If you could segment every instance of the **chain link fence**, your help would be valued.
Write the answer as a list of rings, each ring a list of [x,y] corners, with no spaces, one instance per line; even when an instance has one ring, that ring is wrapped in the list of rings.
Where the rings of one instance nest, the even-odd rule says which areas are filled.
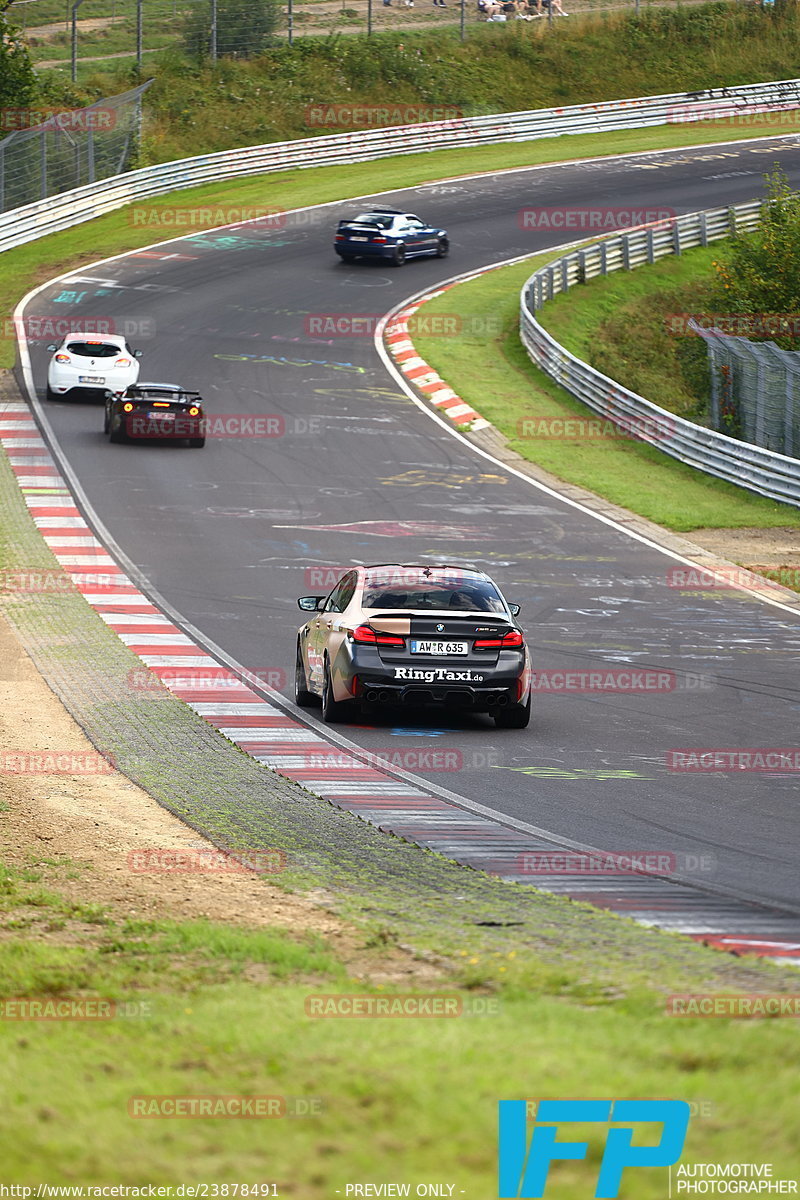
[[[217,56],[250,57],[271,41],[349,33],[410,32],[416,29],[459,29],[463,38],[471,27],[489,20],[500,22],[529,21],[543,28],[558,24],[562,17],[641,12],[671,5],[672,0],[480,0],[410,0],[11,0],[7,16],[21,29],[38,68],[71,70],[74,79],[77,65],[129,58],[144,66],[150,54],[171,47],[214,60]]]
[[[0,141],[0,213],[121,173],[129,165],[131,154],[141,131],[142,97],[151,80],[128,92],[98,101],[84,108],[46,111],[29,109],[2,110],[0,117],[5,125],[16,124],[18,128]]]
[[[800,352],[784,350],[771,342],[755,342],[714,329],[706,329],[691,321],[688,326],[705,341],[711,377],[710,422],[713,429],[750,443],[790,457],[800,457]]]

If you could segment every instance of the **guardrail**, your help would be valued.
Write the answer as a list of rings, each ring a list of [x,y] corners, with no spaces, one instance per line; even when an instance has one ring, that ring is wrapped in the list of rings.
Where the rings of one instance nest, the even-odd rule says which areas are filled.
[[[370,161],[397,155],[421,153],[436,149],[466,147],[531,140],[546,137],[722,119],[735,119],[800,107],[800,78],[742,86],[497,115],[473,117],[385,129],[356,131],[281,143],[273,143],[185,159],[136,170],[21,207],[0,216],[0,250],[9,249],[104,214],[144,198],[220,180],[283,170]]]
[[[566,350],[535,320],[534,313],[549,299],[589,279],[621,269],[630,269],[728,236],[735,230],[755,229],[760,218],[760,200],[728,209],[716,209],[677,218],[653,227],[639,229],[571,252],[535,272],[522,287],[520,310],[520,336],[532,361],[577,399],[608,420],[686,464],[767,497],[800,506],[800,461],[735,439],[680,418],[615,382]]]

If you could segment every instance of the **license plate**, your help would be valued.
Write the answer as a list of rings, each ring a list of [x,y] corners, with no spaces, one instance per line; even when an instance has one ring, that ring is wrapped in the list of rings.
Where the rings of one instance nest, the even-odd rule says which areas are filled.
[[[79,382],[97,384],[101,384],[105,383],[105,377],[91,376],[87,376],[81,375],[79,378]]]
[[[355,242],[366,242],[369,240],[367,237],[351,236],[348,240]]]
[[[469,649],[468,643],[459,641],[445,641],[411,640],[411,653],[426,654],[433,656],[451,656],[466,655]]]
[[[148,414],[148,418],[153,420],[170,421],[174,421],[176,416],[173,412],[155,411],[150,411]]]

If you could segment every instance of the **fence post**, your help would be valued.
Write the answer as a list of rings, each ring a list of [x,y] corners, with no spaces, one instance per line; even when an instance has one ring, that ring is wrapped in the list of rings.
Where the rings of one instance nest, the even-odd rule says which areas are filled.
[[[212,63],[217,61],[217,0],[211,0],[211,14],[210,37],[210,55]],[[290,33],[289,40],[291,43],[291,18],[290,21]]]
[[[0,213],[5,211],[4,183],[5,175],[5,148],[0,145]]]
[[[288,44],[293,45],[293,0],[288,0]]]
[[[142,66],[143,36],[143,0],[137,0],[136,13],[136,58],[137,66],[140,70]]]
[[[95,182],[95,169],[94,146],[93,130],[90,128],[87,132],[87,182],[91,184]]]
[[[41,131],[40,136],[40,170],[41,174],[40,185],[40,198],[44,200],[47,196],[47,156],[46,133]]]
[[[72,8],[71,31],[71,76],[72,82],[76,82],[77,76],[77,10],[84,0],[74,0]]]

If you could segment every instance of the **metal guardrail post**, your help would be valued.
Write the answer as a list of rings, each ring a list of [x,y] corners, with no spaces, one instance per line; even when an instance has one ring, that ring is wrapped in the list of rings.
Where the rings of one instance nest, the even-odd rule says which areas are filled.
[[[141,70],[142,65],[143,45],[143,0],[136,0],[136,61],[137,67]]]

